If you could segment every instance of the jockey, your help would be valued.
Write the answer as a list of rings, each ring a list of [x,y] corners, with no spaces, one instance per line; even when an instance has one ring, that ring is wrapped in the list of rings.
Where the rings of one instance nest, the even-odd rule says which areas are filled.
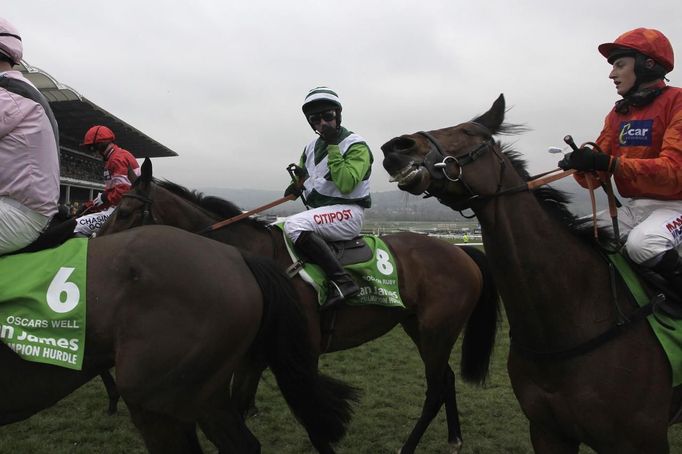
[[[620,35],[614,42],[602,44],[597,48],[613,67],[609,75],[615,84],[617,93],[622,97],[608,114],[602,131],[596,142],[604,153],[599,153],[585,147],[566,156],[558,165],[564,169],[605,172],[600,176],[607,179],[612,173],[621,196],[630,197],[618,211],[620,233],[627,236],[625,247],[628,255],[634,262],[654,270],[667,279],[678,294],[682,296],[682,262],[678,250],[682,243],[682,89],[666,85],[664,76],[674,68],[674,53],[669,41],[659,30],[638,28]],[[587,180],[596,174],[577,172],[576,180],[587,188]],[[609,213],[599,213],[599,226],[610,226]]]
[[[328,296],[324,308],[328,308],[359,292],[359,286],[343,268],[325,240],[337,241],[351,239],[359,235],[363,224],[364,210],[371,205],[369,182],[373,157],[368,146],[363,138],[341,126],[342,105],[337,94],[327,87],[317,87],[309,92],[305,98],[302,109],[308,123],[319,136],[305,147],[299,163],[303,174],[298,182],[294,182],[285,190],[285,195],[304,195],[304,202],[312,209],[287,217],[283,230],[293,242],[296,248],[312,262],[320,266],[329,279]]]
[[[47,101],[31,82],[24,78],[20,72],[12,69],[22,58],[23,49],[21,37],[15,27],[4,19],[0,17],[0,160],[2,164],[0,168],[0,255],[20,250],[35,241],[58,211],[60,167],[57,123]]]
[[[104,192],[100,193],[92,200],[84,203],[85,210],[92,213],[78,218],[75,233],[80,236],[91,236],[96,233],[113,211],[120,201],[124,193],[128,191],[132,184],[128,177],[129,167],[138,177],[140,173],[140,167],[134,156],[128,151],[114,144],[115,136],[112,130],[105,126],[97,125],[92,127],[86,132],[81,148],[91,153],[99,153],[104,161]]]

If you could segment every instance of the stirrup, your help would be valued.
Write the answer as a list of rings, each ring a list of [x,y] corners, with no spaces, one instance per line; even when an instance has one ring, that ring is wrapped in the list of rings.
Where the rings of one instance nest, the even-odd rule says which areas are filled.
[[[328,288],[333,289],[335,292],[328,292],[327,301],[321,306],[320,310],[326,310],[337,307],[340,303],[344,302],[348,298],[354,296],[360,292],[360,287],[353,281],[351,281],[355,288],[351,289],[351,291],[344,294],[341,290],[340,286],[333,280],[328,280]]]

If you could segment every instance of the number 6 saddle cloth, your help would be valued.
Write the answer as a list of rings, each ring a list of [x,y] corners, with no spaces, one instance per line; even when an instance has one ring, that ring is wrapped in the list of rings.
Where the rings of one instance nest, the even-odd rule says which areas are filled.
[[[25,360],[55,365],[81,371],[84,348],[86,316],[86,277],[88,240],[84,238],[70,239],[58,247],[37,252],[23,253],[0,257],[0,340]]]
[[[349,271],[361,289],[359,294],[344,301],[347,305],[377,305],[391,307],[405,308],[399,293],[397,265],[392,253],[384,241],[374,235],[363,235],[351,241],[368,250],[361,261],[345,264],[346,260],[341,260],[345,269]],[[290,275],[298,274],[317,291],[318,302],[321,306],[326,300],[327,282],[326,276],[319,266],[303,260],[295,250],[292,242],[283,231],[280,223],[272,225],[281,230],[290,256],[294,263],[290,269]],[[330,243],[332,250],[339,251],[340,246]]]

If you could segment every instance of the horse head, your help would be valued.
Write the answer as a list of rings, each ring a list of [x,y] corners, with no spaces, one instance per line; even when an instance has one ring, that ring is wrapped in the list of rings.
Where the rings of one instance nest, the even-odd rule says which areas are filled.
[[[492,139],[495,134],[508,132],[517,127],[503,124],[505,109],[504,95],[500,95],[487,112],[470,121],[452,127],[400,136],[392,139],[380,147],[384,153],[383,165],[399,188],[416,195],[427,193],[435,196],[448,205],[467,203],[478,198],[497,193],[503,177],[501,170],[504,166],[504,158],[500,150],[501,146]]]
[[[104,224],[98,232],[98,236],[109,234],[148,224],[159,224],[154,218],[152,211],[152,199],[150,194],[153,184],[153,176],[152,161],[146,157],[141,167],[141,173],[138,177],[129,166],[128,171],[128,177],[132,184],[130,190],[125,194],[114,212]]]

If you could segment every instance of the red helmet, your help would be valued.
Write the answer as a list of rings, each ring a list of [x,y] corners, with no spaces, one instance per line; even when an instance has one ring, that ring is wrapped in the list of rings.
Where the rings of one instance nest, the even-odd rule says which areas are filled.
[[[115,141],[115,136],[112,130],[105,126],[97,125],[90,128],[86,133],[81,147],[85,147],[99,143],[107,143]]]
[[[607,60],[614,50],[623,48],[632,49],[652,59],[658,63],[668,72],[672,71],[674,67],[674,55],[672,47],[669,41],[664,34],[657,30],[644,28],[638,28],[621,34],[613,43],[605,43],[598,46],[598,50]]]

